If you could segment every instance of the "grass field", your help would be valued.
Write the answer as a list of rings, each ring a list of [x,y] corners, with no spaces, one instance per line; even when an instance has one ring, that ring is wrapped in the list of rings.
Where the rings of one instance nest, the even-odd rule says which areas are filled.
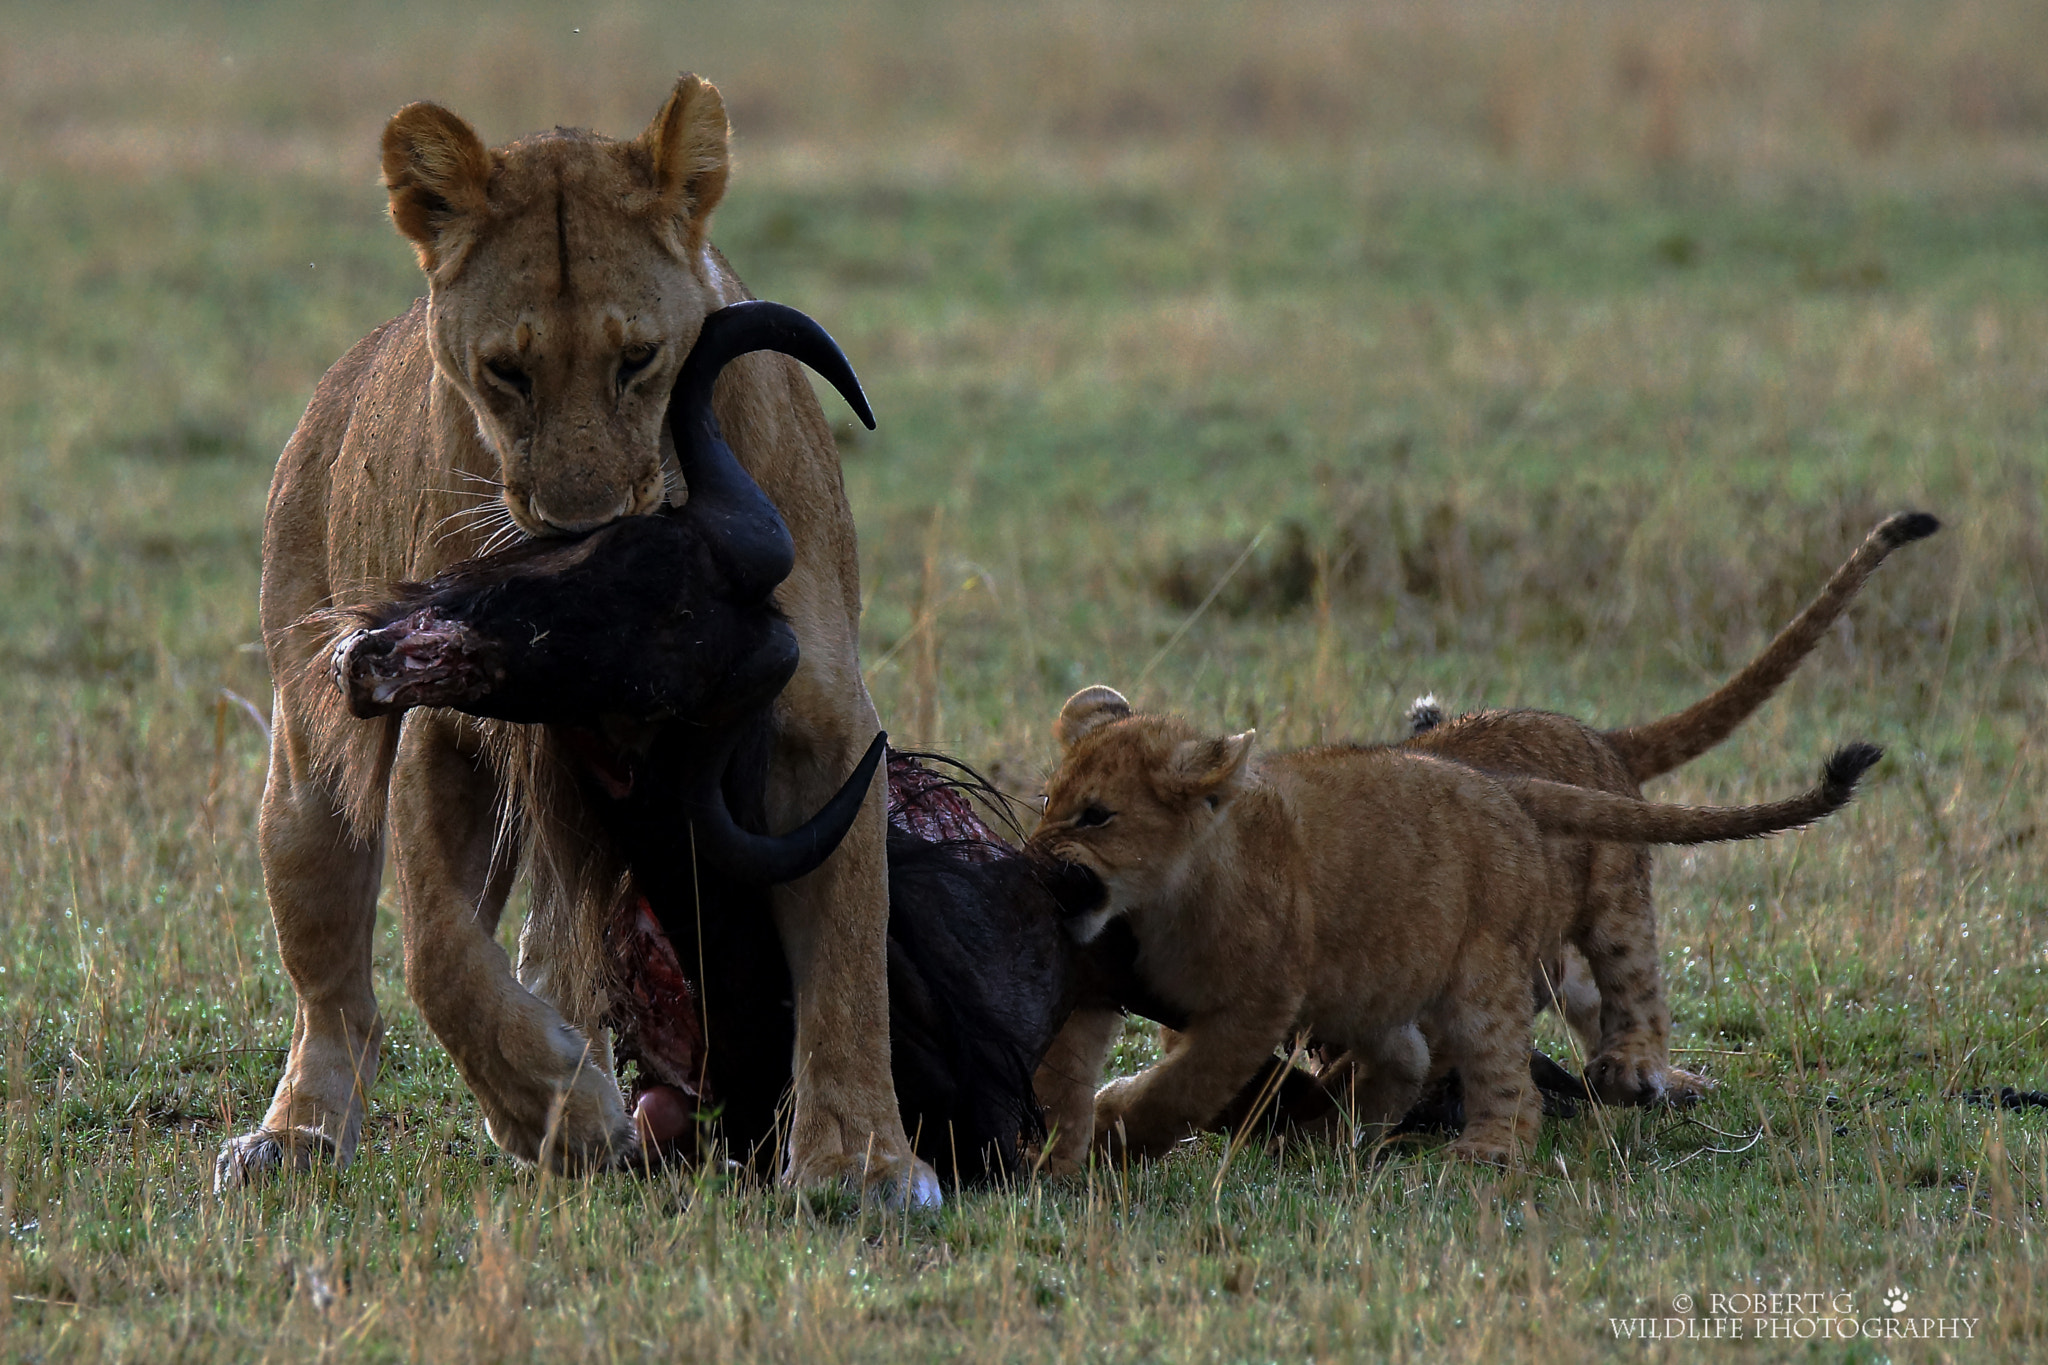
[[[10,6],[0,62],[0,761],[0,1355],[10,1359],[1577,1359],[1601,1355],[2023,1360],[2048,1349],[2048,1111],[1973,1103],[1973,1091],[2048,1088],[2048,621],[2048,67],[2048,14],[2019,0],[1950,3],[1055,5],[560,6]],[[469,1095],[403,995],[393,901],[378,942],[388,1059],[355,1164],[226,1202],[210,1193],[212,1152],[262,1112],[291,1024],[253,843],[265,671],[255,646],[259,521],[271,464],[324,366],[421,289],[374,181],[377,128],[406,99],[441,99],[496,142],[558,121],[635,134],[686,66],[727,90],[741,160],[714,234],[752,288],[825,320],[861,370],[882,424],[841,444],[862,540],[870,682],[890,728],[1033,787],[1060,699],[1087,681],[1283,743],[1395,733],[1409,698],[1553,707],[1608,724],[1660,714],[1705,691],[1758,647],[1883,513],[1920,506],[1948,529],[1897,556],[1787,691],[1724,747],[1654,789],[1664,799],[1757,799],[1802,787],[1835,743],[1869,737],[1890,751],[1863,798],[1822,827],[1768,844],[1662,855],[1657,895],[1681,1057],[1721,1082],[1699,1109],[1553,1121],[1526,1171],[1464,1170],[1427,1145],[1367,1153],[1200,1143],[1154,1166],[965,1197],[913,1218],[693,1176],[551,1180],[494,1155]],[[1971,1340],[1620,1344],[1609,1319],[1713,1317],[1711,1296],[1784,1292],[1855,1317],[1972,1319]]]

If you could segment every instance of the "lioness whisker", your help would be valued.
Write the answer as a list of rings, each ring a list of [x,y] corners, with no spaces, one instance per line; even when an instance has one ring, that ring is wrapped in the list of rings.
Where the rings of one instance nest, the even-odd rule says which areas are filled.
[[[455,509],[435,522],[435,531],[453,523],[481,524],[491,521],[496,510],[487,504]]]
[[[508,512],[499,503],[460,509],[437,521],[429,534],[440,536],[445,527],[450,535],[480,534],[493,528],[501,530],[514,524]]]
[[[479,557],[487,556],[515,543],[525,535],[524,530],[508,518],[507,523],[493,533],[485,542],[478,552]]]

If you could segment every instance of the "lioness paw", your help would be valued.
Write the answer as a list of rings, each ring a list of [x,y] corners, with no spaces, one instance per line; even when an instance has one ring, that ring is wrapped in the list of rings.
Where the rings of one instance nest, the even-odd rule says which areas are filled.
[[[333,1159],[336,1154],[334,1144],[322,1134],[303,1130],[287,1135],[259,1129],[233,1138],[224,1144],[216,1159],[214,1187],[216,1194],[223,1194],[259,1183],[280,1170],[303,1171],[311,1168],[315,1160]]]
[[[787,1183],[806,1190],[835,1188],[858,1194],[863,1202],[874,1201],[889,1209],[937,1209],[943,1205],[943,1190],[934,1169],[912,1154],[864,1157],[833,1153],[792,1166],[785,1178]]]

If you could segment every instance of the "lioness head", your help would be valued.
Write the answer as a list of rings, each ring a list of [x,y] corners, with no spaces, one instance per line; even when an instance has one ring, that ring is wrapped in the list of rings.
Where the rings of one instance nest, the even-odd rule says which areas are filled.
[[[393,222],[413,244],[429,282],[429,330],[436,373],[468,402],[485,445],[497,455],[503,500],[518,526],[531,535],[570,534],[657,508],[664,496],[661,438],[670,386],[706,314],[720,306],[705,231],[728,178],[727,121],[721,97],[711,84],[686,74],[644,133],[627,143],[562,128],[489,151],[466,122],[439,106],[418,102],[399,111],[384,129],[382,161]]]
[[[1054,727],[1063,752],[1060,766],[1048,782],[1044,813],[1029,842],[1036,850],[1093,870],[1107,890],[1104,904],[1068,922],[1080,942],[1091,942],[1111,919],[1169,897],[1248,779],[1255,732],[1217,738],[1205,737],[1177,717],[1135,715],[1123,695],[1098,684],[1076,693],[1065,705]]]

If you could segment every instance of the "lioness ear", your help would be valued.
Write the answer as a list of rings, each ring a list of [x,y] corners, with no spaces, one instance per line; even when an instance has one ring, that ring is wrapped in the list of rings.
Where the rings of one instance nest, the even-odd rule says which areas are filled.
[[[459,259],[486,210],[491,156],[473,129],[454,113],[431,103],[413,103],[400,110],[387,124],[382,138],[382,167],[393,223],[414,245],[423,270],[431,273],[444,261]]]
[[[1257,731],[1249,730],[1240,734],[1221,738],[1187,740],[1176,747],[1169,761],[1168,769],[1173,785],[1188,796],[1209,798],[1212,808],[1235,796],[1243,783]]]
[[[1120,693],[1105,685],[1096,684],[1083,689],[1067,700],[1055,723],[1054,734],[1063,751],[1071,749],[1083,736],[1104,724],[1129,717],[1132,713],[1128,702]]]
[[[687,73],[679,79],[667,102],[635,144],[650,158],[656,196],[655,211],[670,218],[678,228],[685,249],[692,254],[702,245],[711,215],[725,191],[730,169],[727,114],[720,94],[713,84]]]

